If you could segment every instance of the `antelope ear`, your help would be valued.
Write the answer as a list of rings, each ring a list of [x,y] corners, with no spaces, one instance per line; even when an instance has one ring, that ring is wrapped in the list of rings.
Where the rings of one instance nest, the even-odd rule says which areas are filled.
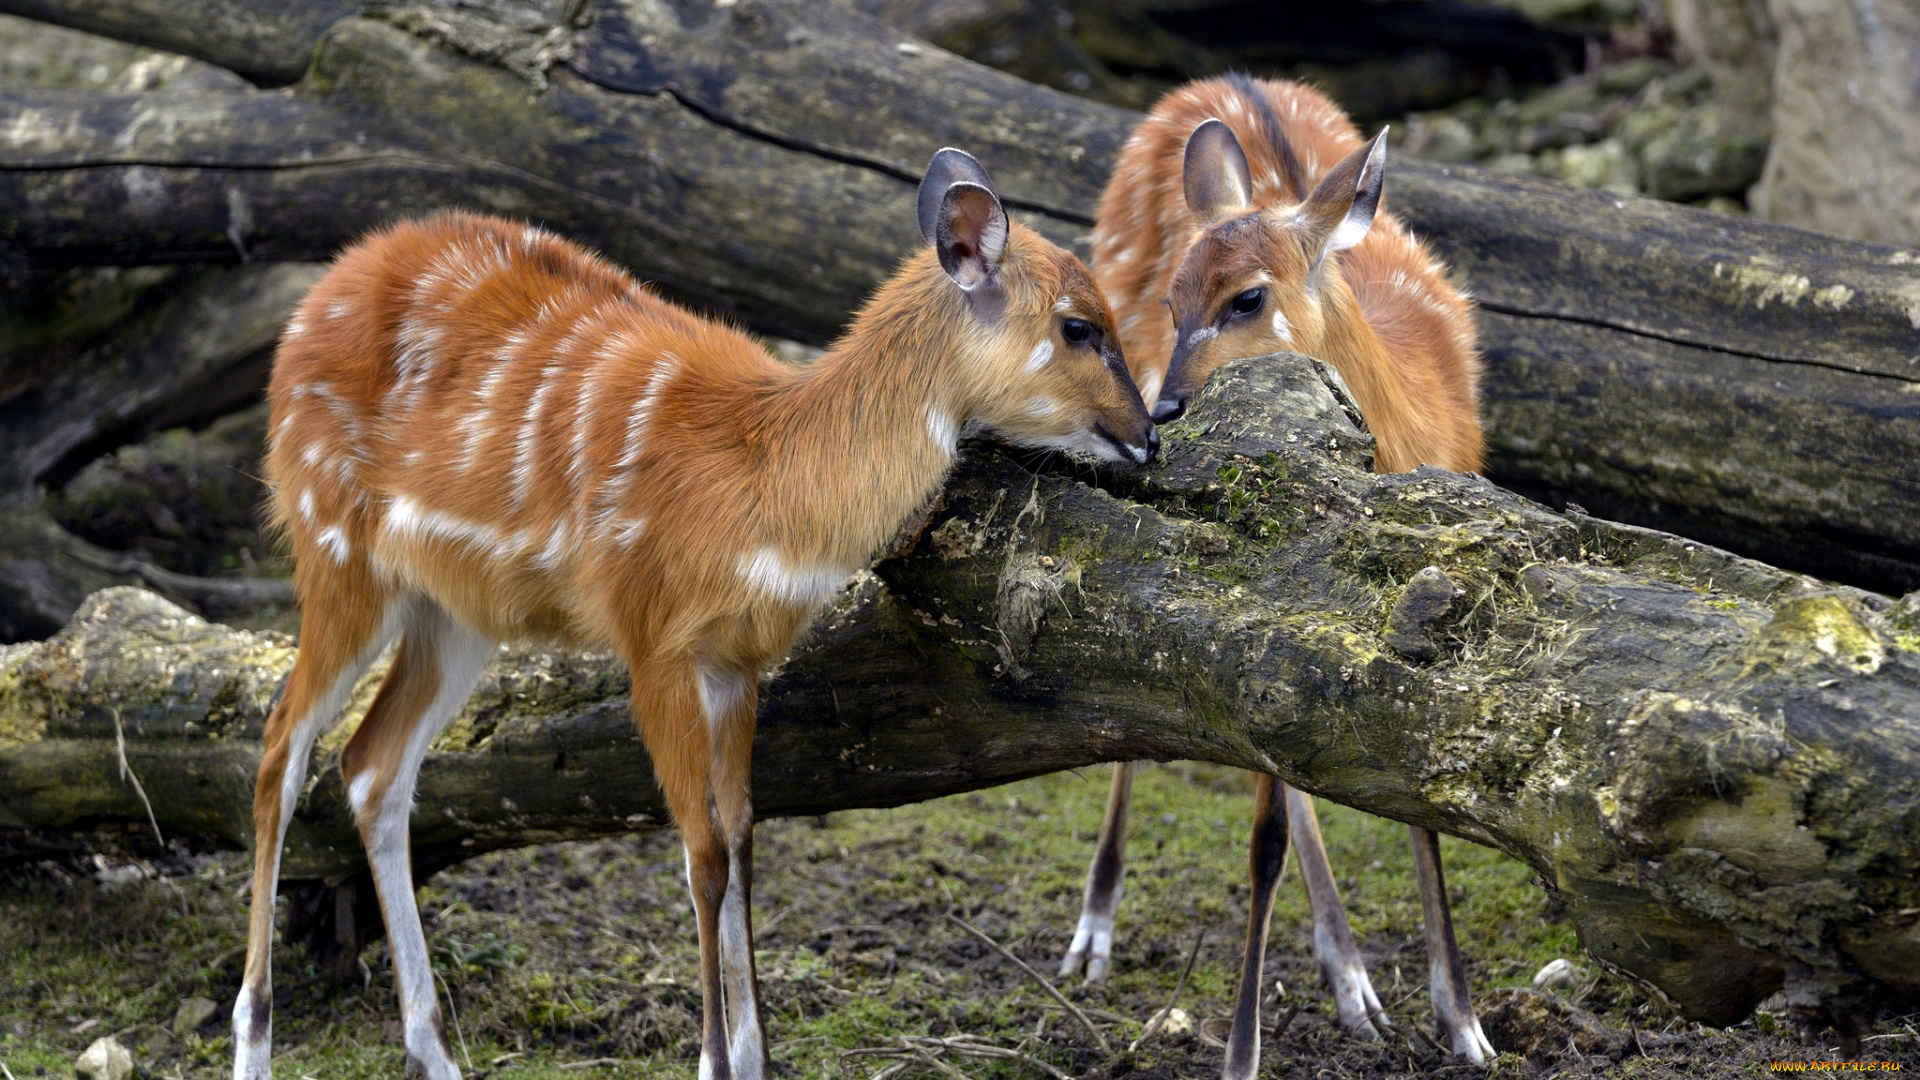
[[[1204,226],[1227,216],[1243,212],[1251,206],[1252,187],[1249,166],[1243,149],[1232,131],[1220,119],[1207,119],[1195,129],[1186,143],[1183,170],[1184,198],[1196,221]]]
[[[994,186],[984,167],[974,158],[965,152],[954,148],[944,148],[936,152],[930,161],[918,191],[917,206],[918,220],[924,239],[930,243],[936,243],[936,225],[946,193],[953,184],[962,181],[977,185],[992,193]]]
[[[1377,210],[1383,191],[1387,130],[1383,129],[1369,144],[1353,152],[1327,173],[1306,200],[1304,216],[1318,236],[1324,237],[1318,255],[1345,250],[1358,244],[1368,232]]]
[[[1007,247],[1009,229],[1008,218],[999,200],[989,188],[969,181],[957,181],[946,188],[935,216],[933,241],[942,267],[961,288],[970,292],[995,283],[996,275]]]

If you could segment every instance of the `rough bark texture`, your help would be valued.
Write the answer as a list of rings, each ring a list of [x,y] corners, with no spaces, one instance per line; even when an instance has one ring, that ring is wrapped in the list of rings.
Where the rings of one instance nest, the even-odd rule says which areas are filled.
[[[320,34],[311,71],[292,92],[194,95],[24,94],[0,152],[0,240],[35,265],[184,260],[323,258],[362,229],[450,203],[530,217],[593,243],[676,295],[787,336],[817,341],[832,335],[864,294],[917,242],[910,205],[918,170],[936,146],[963,144],[988,163],[1008,201],[1051,237],[1079,245],[1113,155],[1137,115],[1035,87],[911,41],[844,9],[757,0],[713,10],[630,0],[491,6],[391,5]],[[1672,527],[1783,564],[1897,593],[1920,587],[1920,500],[1911,471],[1886,465],[1920,458],[1920,256],[1677,207],[1451,168],[1397,164],[1387,198],[1454,266],[1483,304],[1493,475],[1530,492],[1641,523]],[[78,21],[52,0],[42,13]]]
[[[1370,447],[1311,360],[1280,355],[1241,362],[1217,376],[1189,419],[1168,427],[1165,464],[1096,480],[1033,470],[990,447],[974,446],[912,549],[858,581],[765,686],[756,746],[755,805],[763,816],[889,805],[1115,758],[1195,758],[1267,770],[1339,802],[1491,844],[1528,861],[1563,897],[1594,955],[1658,987],[1692,1017],[1728,1024],[1782,985],[1801,1003],[1843,1004],[1869,991],[1920,991],[1920,802],[1920,635],[1915,604],[1819,584],[1674,537],[1545,510],[1476,478],[1430,470],[1384,478],[1369,472]],[[287,639],[213,627],[136,591],[97,596],[56,639],[0,651],[0,826],[26,836],[147,820],[134,788],[118,778],[117,723],[163,831],[243,844],[260,725],[294,652]],[[662,804],[626,716],[624,673],[610,658],[506,652],[426,762],[414,828],[415,859],[427,870],[491,848],[660,825]],[[348,879],[360,860],[334,761],[347,726],[328,736],[293,828],[286,875]],[[1457,605],[1426,604],[1437,574],[1460,592]]]
[[[1755,209],[1771,219],[1846,236],[1899,244],[1920,244],[1920,73],[1920,8],[1905,0],[1769,0],[1768,8],[1779,38],[1773,90],[1774,141],[1762,179],[1755,190]]]

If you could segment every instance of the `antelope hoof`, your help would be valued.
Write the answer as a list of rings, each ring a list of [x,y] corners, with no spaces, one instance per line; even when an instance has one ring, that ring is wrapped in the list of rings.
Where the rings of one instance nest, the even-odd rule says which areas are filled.
[[[1065,978],[1075,974],[1084,964],[1086,984],[1096,984],[1104,981],[1110,968],[1114,919],[1110,916],[1102,916],[1083,913],[1078,924],[1070,947],[1059,968],[1059,976]]]
[[[1497,1057],[1497,1053],[1487,1039],[1476,1016],[1471,1016],[1465,1022],[1454,1025],[1451,1031],[1446,1032],[1450,1051],[1476,1065],[1485,1065]]]

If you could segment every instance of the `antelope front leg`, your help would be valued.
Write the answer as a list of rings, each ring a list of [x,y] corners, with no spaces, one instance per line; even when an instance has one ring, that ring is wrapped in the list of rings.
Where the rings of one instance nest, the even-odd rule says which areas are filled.
[[[1252,1080],[1257,1070],[1260,1052],[1260,991],[1272,903],[1284,864],[1289,832],[1287,803],[1275,788],[1283,785],[1272,776],[1256,773],[1255,810],[1249,855],[1251,890],[1245,948],[1234,1014],[1223,1069],[1223,1080]]]
[[[758,1080],[767,1070],[767,1052],[758,993],[751,920],[753,818],[751,808],[751,752],[757,693],[756,679],[750,675],[703,670],[701,674],[702,701],[714,742],[713,783],[715,805],[728,855],[728,877],[718,921],[722,977],[724,981],[729,1056],[736,1080]]]
[[[1463,960],[1454,931],[1440,858],[1437,833],[1417,826],[1409,826],[1420,892],[1429,960],[1432,1003],[1441,1035],[1453,1052],[1482,1065],[1496,1056],[1477,1019]]]
[[[752,982],[750,929],[745,916],[749,884],[744,875],[736,882],[733,867],[740,861],[729,845],[723,814],[750,822],[749,805],[739,779],[747,776],[747,761],[723,765],[723,758],[750,750],[752,726],[741,733],[723,722],[741,708],[751,709],[751,685],[706,671],[693,661],[661,662],[629,655],[633,683],[633,712],[682,839],[699,943],[703,1040],[699,1068],[699,1080],[763,1080],[765,1056]],[[744,979],[735,978],[734,1009],[729,1009],[727,952],[747,956]],[[728,1014],[739,1017],[751,1010],[753,1038],[737,1041]],[[736,779],[730,791],[717,784],[722,774]],[[735,917],[722,916],[733,895]],[[734,1042],[741,1041],[742,1056],[734,1055]],[[730,929],[736,938],[730,948],[725,942]],[[744,703],[728,700],[733,695],[748,696]]]
[[[1285,793],[1295,851],[1308,894],[1314,926],[1314,941],[1317,964],[1335,999],[1338,1022],[1345,1028],[1364,1037],[1378,1038],[1380,1027],[1391,1028],[1373,987],[1354,940],[1330,866],[1312,797],[1288,786]]]
[[[1115,762],[1107,809],[1098,837],[1083,896],[1083,909],[1069,949],[1060,966],[1059,976],[1069,977],[1085,965],[1085,980],[1089,985],[1103,981],[1109,970],[1115,917],[1123,889],[1125,869],[1124,848],[1133,771],[1133,763]]]

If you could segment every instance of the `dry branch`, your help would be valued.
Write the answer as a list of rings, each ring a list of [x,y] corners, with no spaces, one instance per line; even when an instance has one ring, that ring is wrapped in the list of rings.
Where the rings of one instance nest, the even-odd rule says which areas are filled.
[[[1819,584],[1674,537],[1547,511],[1476,478],[1431,471],[1382,478],[1368,471],[1369,447],[1310,361],[1284,355],[1241,362],[1218,375],[1190,418],[1167,428],[1167,462],[1136,473],[1077,477],[1033,470],[990,447],[974,446],[918,542],[847,593],[765,688],[756,748],[755,805],[766,816],[892,805],[1117,758],[1199,759],[1273,771],[1314,794],[1495,846],[1526,861],[1559,893],[1589,950],[1665,992],[1691,1016],[1726,1024],[1782,985],[1799,1001],[1843,1006],[1865,992],[1920,990],[1920,804],[1920,605]],[[287,640],[211,627],[145,594],[123,589],[96,597],[58,638],[0,652],[0,823],[21,847],[96,825],[145,827],[145,808],[115,777],[112,711],[124,716],[128,752],[167,834],[244,844],[257,734],[293,652]],[[424,767],[412,845],[425,872],[487,849],[659,825],[662,805],[625,712],[625,675],[608,658],[505,654]],[[361,859],[333,758],[345,729],[328,739],[292,829],[288,877],[347,879]],[[1432,565],[1461,589],[1462,603],[1422,630],[1440,656],[1423,664],[1397,654],[1382,636],[1409,578]]]

